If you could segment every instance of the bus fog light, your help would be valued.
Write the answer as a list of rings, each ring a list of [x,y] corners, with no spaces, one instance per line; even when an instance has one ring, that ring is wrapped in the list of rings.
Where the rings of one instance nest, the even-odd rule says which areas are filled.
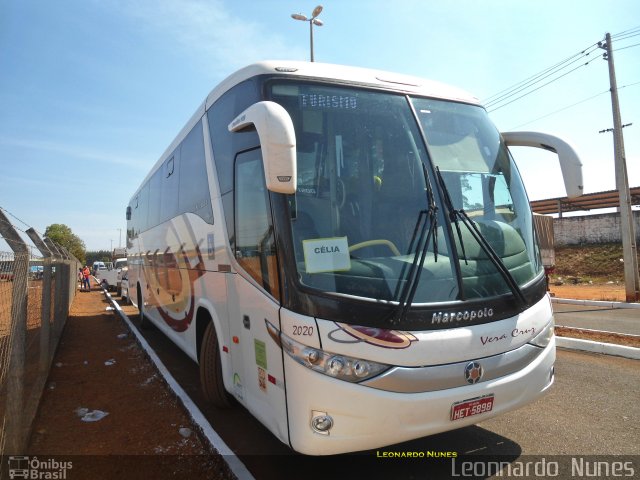
[[[306,358],[307,362],[311,365],[313,365],[317,364],[320,359],[320,354],[317,350],[308,348],[310,349],[305,349]]]
[[[287,354],[298,363],[311,370],[331,377],[337,379],[354,383],[362,382],[392,368],[389,365],[375,362],[370,360],[359,359],[339,354],[335,354],[301,344],[281,332],[279,337],[282,347]]]
[[[325,435],[329,435],[329,431],[333,426],[333,419],[326,412],[312,411],[312,415],[311,426],[313,430],[317,433]]]
[[[342,371],[345,365],[344,360],[340,357],[334,356],[328,361],[327,366],[327,373],[333,376],[338,376]]]
[[[362,378],[368,376],[370,371],[369,364],[365,361],[358,360],[354,363],[353,368],[354,374],[358,377]]]

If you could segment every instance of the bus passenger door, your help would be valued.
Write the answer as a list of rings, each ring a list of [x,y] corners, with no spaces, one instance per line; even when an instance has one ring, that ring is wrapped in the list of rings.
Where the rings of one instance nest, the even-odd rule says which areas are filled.
[[[231,351],[234,368],[234,381],[232,393],[264,424],[283,442],[288,443],[288,436],[282,355],[282,351],[274,339],[269,336],[269,323],[279,329],[279,290],[275,241],[272,225],[269,197],[264,178],[261,150],[255,149],[238,155],[235,164],[235,186],[234,190],[235,242],[232,246],[240,271],[235,275],[227,275],[229,286],[230,331],[232,340]]]

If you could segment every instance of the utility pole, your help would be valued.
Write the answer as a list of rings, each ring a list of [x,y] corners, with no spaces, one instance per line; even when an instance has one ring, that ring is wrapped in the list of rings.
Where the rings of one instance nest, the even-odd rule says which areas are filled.
[[[608,62],[613,118],[614,154],[616,187],[619,193],[621,231],[623,250],[626,302],[635,302],[640,300],[640,279],[638,267],[635,231],[631,207],[631,199],[628,182],[622,123],[620,111],[611,37],[607,32],[604,45],[600,42],[599,47],[607,50],[604,56]]]

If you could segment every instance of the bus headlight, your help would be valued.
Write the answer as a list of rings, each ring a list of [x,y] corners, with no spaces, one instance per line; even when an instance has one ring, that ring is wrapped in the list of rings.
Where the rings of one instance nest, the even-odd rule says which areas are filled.
[[[539,347],[544,348],[550,343],[553,337],[554,333],[554,321],[550,321],[543,329],[539,334],[532,339],[529,343]]]
[[[288,355],[297,362],[310,369],[337,379],[353,382],[360,382],[373,377],[391,368],[389,365],[379,363],[347,356],[335,354],[303,345],[281,333],[281,340],[283,348]]]

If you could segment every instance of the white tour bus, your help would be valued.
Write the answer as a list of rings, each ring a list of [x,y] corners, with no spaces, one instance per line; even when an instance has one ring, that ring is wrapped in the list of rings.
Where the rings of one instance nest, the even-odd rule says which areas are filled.
[[[366,450],[467,426],[522,406],[541,396],[553,384],[555,352],[554,324],[528,198],[508,146],[531,146],[557,152],[569,197],[582,191],[581,163],[570,145],[554,136],[530,132],[499,133],[476,98],[460,90],[426,80],[391,73],[327,64],[283,61],[257,63],[237,71],[214,89],[155,165],[127,206],[130,299],[139,307],[142,327],[153,323],[199,365],[203,392],[212,403],[223,408],[237,401],[262,422],[276,437],[299,453],[319,455]]]

